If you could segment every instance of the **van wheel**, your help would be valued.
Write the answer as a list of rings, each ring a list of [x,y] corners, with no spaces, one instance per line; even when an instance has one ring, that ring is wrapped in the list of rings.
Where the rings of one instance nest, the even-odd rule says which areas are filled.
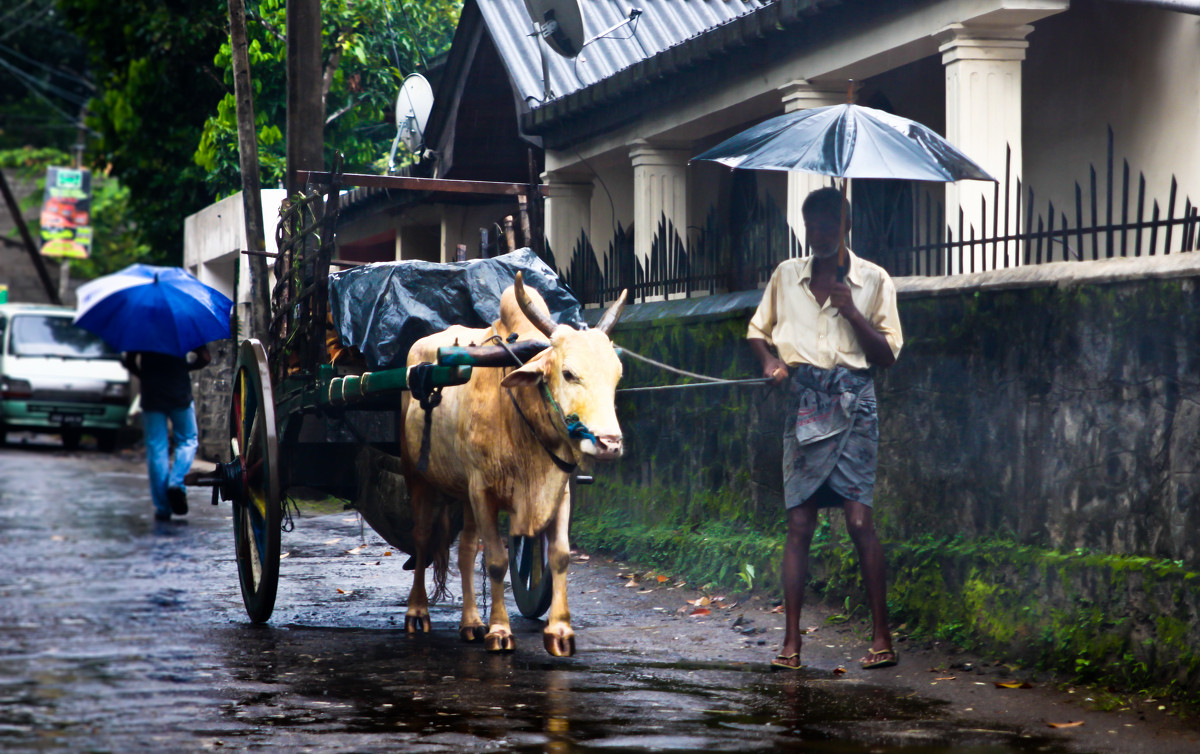
[[[76,450],[80,447],[82,432],[77,429],[63,429],[61,435],[63,447],[67,450]]]
[[[114,452],[117,446],[117,435],[116,431],[110,430],[105,431],[100,431],[96,433],[97,445],[99,450],[103,452]]]

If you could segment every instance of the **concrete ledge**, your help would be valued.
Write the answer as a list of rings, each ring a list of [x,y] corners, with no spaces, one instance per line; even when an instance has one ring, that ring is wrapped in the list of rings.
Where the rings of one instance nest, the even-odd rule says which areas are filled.
[[[1092,284],[1108,284],[1150,279],[1184,278],[1200,276],[1200,254],[1185,252],[1163,256],[1124,258],[1075,262],[1056,262],[951,276],[914,276],[894,278],[899,298],[908,298],[953,295],[969,292],[1014,289],[1029,289],[1043,287],[1070,287]]]

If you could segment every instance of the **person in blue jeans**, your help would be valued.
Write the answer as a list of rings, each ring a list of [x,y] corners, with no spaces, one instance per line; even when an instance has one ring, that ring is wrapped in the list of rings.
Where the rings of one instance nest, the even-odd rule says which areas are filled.
[[[211,355],[205,346],[189,351],[185,357],[153,352],[130,352],[123,355],[122,362],[130,372],[139,378],[143,429],[150,486],[156,521],[169,521],[172,515],[186,516],[188,508],[184,478],[193,463],[198,445],[198,433],[189,372],[202,368],[211,362]],[[173,443],[174,456],[172,461],[170,449]]]

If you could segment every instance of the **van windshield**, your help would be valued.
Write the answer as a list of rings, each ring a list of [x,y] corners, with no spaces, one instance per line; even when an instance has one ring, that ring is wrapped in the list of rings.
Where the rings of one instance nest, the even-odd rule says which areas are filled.
[[[9,353],[17,356],[98,359],[118,359],[119,355],[101,338],[74,325],[70,317],[36,314],[23,314],[12,317],[10,324]]]

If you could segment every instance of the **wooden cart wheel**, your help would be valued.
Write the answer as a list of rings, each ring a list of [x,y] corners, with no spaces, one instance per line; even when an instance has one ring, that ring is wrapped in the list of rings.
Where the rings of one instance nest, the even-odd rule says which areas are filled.
[[[545,533],[534,537],[514,536],[510,538],[509,546],[510,576],[514,599],[521,614],[528,618],[535,619],[541,617],[549,608],[552,597],[552,579],[548,562],[548,539]]]
[[[240,466],[241,483],[232,501],[236,555],[242,596],[249,618],[255,622],[265,622],[272,614],[278,586],[282,513],[275,414],[268,363],[265,351],[257,339],[242,342],[235,371],[229,418],[230,440],[233,458]]]

